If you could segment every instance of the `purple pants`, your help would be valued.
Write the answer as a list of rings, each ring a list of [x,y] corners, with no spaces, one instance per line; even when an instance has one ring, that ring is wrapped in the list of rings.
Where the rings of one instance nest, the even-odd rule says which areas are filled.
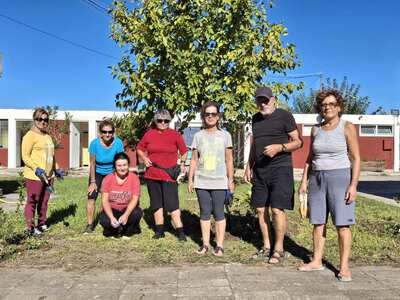
[[[37,210],[38,218],[38,226],[45,225],[48,203],[50,197],[50,193],[46,190],[46,186],[43,182],[29,179],[25,179],[25,185],[27,192],[27,199],[25,207],[25,217],[28,229],[33,229],[35,226],[35,213]]]

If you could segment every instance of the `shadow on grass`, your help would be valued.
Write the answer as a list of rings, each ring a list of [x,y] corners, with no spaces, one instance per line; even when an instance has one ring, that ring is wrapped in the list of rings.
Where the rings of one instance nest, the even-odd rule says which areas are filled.
[[[19,184],[17,180],[0,180],[0,187],[3,191],[3,195],[4,194],[14,193],[18,191]]]
[[[181,217],[184,228],[185,234],[189,237],[200,246],[202,243],[201,239],[200,222],[199,217],[195,214],[191,213],[189,210],[183,209],[185,210],[181,210]],[[143,210],[143,218],[148,226],[154,231],[155,229],[154,215],[153,214],[154,212],[150,207]],[[164,213],[164,230],[172,234],[176,233],[175,229],[172,226],[171,219],[170,215]]]
[[[244,215],[240,215],[232,213],[227,215],[227,230],[231,235],[239,238],[244,241],[253,245],[258,249],[262,247],[263,245],[261,232],[258,224],[258,220],[255,216],[250,214]],[[291,237],[285,236],[284,241],[284,248],[286,252],[290,253],[290,255],[302,260],[304,264],[305,263],[309,263],[312,252],[308,249],[296,243]],[[323,264],[330,270],[337,275],[339,271],[327,260],[323,259]],[[271,226],[272,240],[274,240],[274,230]],[[310,234],[310,240],[312,237]]]
[[[53,211],[49,217],[46,222],[48,226],[51,226],[63,221],[68,217],[72,215],[74,217],[77,209],[77,204],[70,204],[69,206],[58,209]]]

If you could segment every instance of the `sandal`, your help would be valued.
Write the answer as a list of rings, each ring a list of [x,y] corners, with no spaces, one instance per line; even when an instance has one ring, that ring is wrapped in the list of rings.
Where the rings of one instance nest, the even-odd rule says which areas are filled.
[[[256,253],[252,256],[252,259],[268,259],[270,255],[271,250],[270,248],[266,248],[264,247],[262,248]]]
[[[279,264],[283,262],[287,256],[285,251],[278,251],[274,250],[270,258],[269,259],[268,263],[271,264]]]
[[[223,256],[224,252],[224,251],[223,247],[217,246],[216,246],[214,250],[213,255],[216,256],[220,257]]]
[[[204,254],[208,253],[209,249],[209,246],[203,245],[195,252],[200,255],[206,255]]]

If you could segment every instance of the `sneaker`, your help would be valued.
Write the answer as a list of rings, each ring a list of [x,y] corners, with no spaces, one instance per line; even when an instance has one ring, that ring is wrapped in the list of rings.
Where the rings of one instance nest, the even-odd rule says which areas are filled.
[[[48,231],[49,229],[47,225],[45,224],[43,225],[41,225],[37,227],[38,230],[42,232]]]
[[[131,237],[123,235],[121,237],[122,240],[131,240]]]
[[[90,234],[94,231],[94,227],[93,224],[87,224],[83,232],[83,234]]]
[[[31,228],[33,229],[28,229],[27,231],[27,235],[30,236],[37,237],[43,234],[42,233],[42,232],[36,228]]]

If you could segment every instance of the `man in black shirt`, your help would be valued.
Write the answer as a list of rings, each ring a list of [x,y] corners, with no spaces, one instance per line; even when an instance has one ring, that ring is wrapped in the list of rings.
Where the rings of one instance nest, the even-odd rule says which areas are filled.
[[[265,257],[269,258],[269,263],[276,264],[282,261],[285,256],[283,245],[284,237],[286,232],[287,224],[285,209],[292,210],[294,205],[294,184],[291,152],[300,148],[302,144],[295,121],[291,113],[276,107],[276,100],[270,88],[266,87],[259,87],[256,91],[256,100],[259,112],[254,115],[252,121],[252,137],[251,148],[247,165],[245,171],[244,178],[246,182],[253,182],[251,203],[257,210],[260,228],[262,233],[264,246],[254,257]],[[269,209],[271,207],[274,224],[275,241],[271,252],[272,243],[271,239]]]

